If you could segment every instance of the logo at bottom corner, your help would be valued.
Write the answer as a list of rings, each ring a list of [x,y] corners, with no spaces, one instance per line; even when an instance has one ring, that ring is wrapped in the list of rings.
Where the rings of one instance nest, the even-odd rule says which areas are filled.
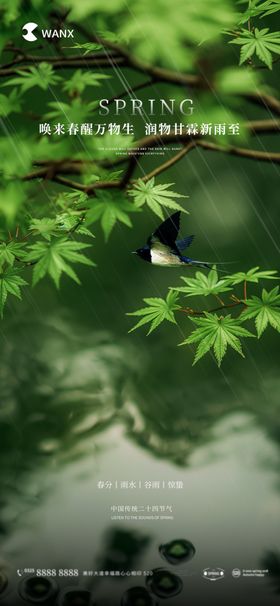
[[[232,577],[235,578],[240,578],[241,574],[241,570],[237,568],[236,568],[232,570]]]
[[[225,573],[224,569],[220,568],[205,568],[203,571],[202,575],[204,579],[211,581],[215,581],[223,579],[225,577]]]

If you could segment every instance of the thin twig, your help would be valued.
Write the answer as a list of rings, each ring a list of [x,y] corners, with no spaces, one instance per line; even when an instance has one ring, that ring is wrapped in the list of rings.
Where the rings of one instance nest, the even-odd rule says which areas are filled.
[[[236,307],[241,305],[245,306],[243,301],[238,301],[233,303],[222,305],[218,307],[209,310],[201,311],[196,311],[190,308],[181,308],[177,311],[185,313],[189,315],[195,315],[202,316],[206,313],[204,312],[207,311],[207,313],[213,313],[220,310],[223,310]]]
[[[191,141],[176,154],[171,158],[162,164],[160,165],[148,174],[147,175],[143,177],[142,181],[145,182],[154,177],[167,170],[173,166],[173,165],[179,161],[192,149],[197,145],[194,141]]]
[[[232,146],[225,146],[219,145],[215,143],[200,140],[199,139],[196,143],[197,146],[208,150],[220,152],[236,156],[243,157],[250,159],[280,164],[280,153],[277,153],[265,151],[252,150],[250,149]]]

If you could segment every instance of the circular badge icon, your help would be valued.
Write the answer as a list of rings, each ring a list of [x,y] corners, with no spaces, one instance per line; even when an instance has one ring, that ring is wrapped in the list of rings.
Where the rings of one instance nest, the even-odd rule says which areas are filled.
[[[232,574],[233,578],[239,578],[241,575],[241,570],[237,568],[236,568],[232,570]]]

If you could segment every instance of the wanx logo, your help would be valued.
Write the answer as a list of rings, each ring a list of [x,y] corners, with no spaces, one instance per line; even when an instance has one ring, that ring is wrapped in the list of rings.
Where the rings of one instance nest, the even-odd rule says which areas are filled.
[[[30,42],[37,40],[37,38],[33,33],[33,32],[36,28],[37,30],[38,24],[32,22],[28,22],[30,23],[25,24],[22,29],[23,32],[25,31],[28,33],[23,33],[22,35],[22,37],[26,40]]]
[[[74,30],[66,29],[58,29],[60,30],[54,29],[53,30],[47,29],[41,29],[41,36],[44,38],[74,38]],[[27,33],[22,33],[22,37],[29,42],[36,41],[38,39],[33,32],[38,28],[38,24],[31,22],[29,22],[22,27],[22,31]]]

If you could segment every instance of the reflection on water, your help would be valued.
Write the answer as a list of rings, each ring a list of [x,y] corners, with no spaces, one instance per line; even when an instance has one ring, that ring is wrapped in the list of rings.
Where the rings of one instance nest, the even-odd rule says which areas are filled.
[[[160,546],[159,550],[164,559],[171,564],[176,565],[189,560],[193,558],[195,554],[195,548],[191,542],[183,539],[178,539],[170,542],[166,544]]]
[[[155,571],[148,586],[158,598],[171,594],[175,605],[204,588],[201,572],[206,567],[219,565],[230,572],[235,567],[259,566],[262,554],[270,549],[277,535],[279,504],[277,473],[279,426],[276,416],[279,378],[268,374],[266,389],[268,404],[259,396],[257,382],[242,392],[242,409],[236,407],[236,396],[218,374],[211,384],[196,377],[189,381],[174,361],[171,371],[169,356],[160,358],[161,344],[153,343],[151,350],[134,345],[126,338],[115,343],[108,332],[88,332],[63,318],[13,327],[4,347],[0,378],[1,393],[0,422],[1,533],[3,554],[14,570],[25,566],[90,568],[101,570],[138,569]],[[110,508],[112,504],[142,504],[173,503],[174,521],[111,523]],[[99,579],[85,579],[83,591],[92,590],[101,604],[105,593],[116,596],[116,603],[137,603],[136,586],[143,604],[150,603],[145,592],[145,578],[138,584],[125,580],[106,579],[106,590]],[[184,491],[147,493],[139,490],[129,493],[97,491],[97,481],[114,479],[169,480],[183,482]],[[188,583],[182,582],[181,576],[162,566],[162,556],[171,568],[175,564],[187,564]],[[256,604],[263,606],[257,585],[250,589]],[[277,560],[270,555],[270,566],[275,572]],[[168,381],[172,371],[173,381]]]
[[[143,587],[133,587],[126,591],[122,597],[121,606],[153,606],[154,602],[152,597],[150,593]]]
[[[104,541],[105,545],[103,546],[104,554],[99,561],[99,568],[102,570],[112,571],[119,570],[133,570],[135,567],[141,555],[146,549],[150,541],[150,537],[146,535],[146,536],[136,531],[132,532],[124,529],[119,529],[113,528],[108,531]]]
[[[273,551],[271,550],[266,552],[261,561],[262,566],[268,568],[270,572],[270,580],[273,587],[276,593],[280,593],[280,551]]]
[[[53,602],[58,592],[58,587],[56,583],[53,579],[41,578],[35,576],[22,580],[19,586],[19,594],[22,598],[25,601],[33,603],[42,603],[46,604],[52,601]]]
[[[159,597],[163,599],[172,598],[181,593],[183,586],[182,581],[178,575],[176,575],[169,571],[162,568],[158,568],[153,570],[153,575],[147,579],[147,585],[150,589],[152,593]]]

